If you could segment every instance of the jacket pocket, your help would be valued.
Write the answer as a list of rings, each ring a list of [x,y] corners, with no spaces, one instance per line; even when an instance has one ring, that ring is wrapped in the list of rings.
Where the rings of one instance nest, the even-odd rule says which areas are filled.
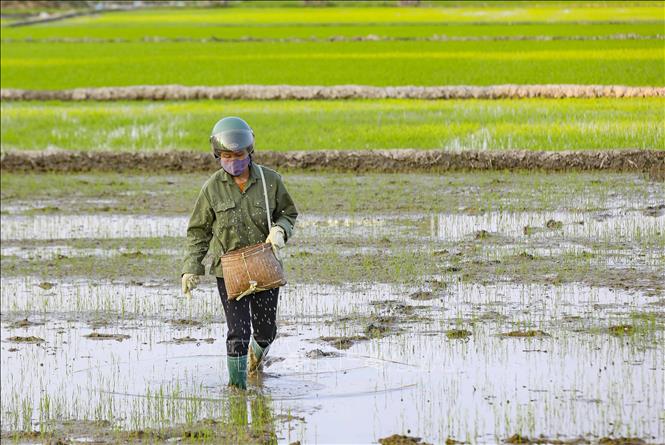
[[[236,216],[235,208],[236,206],[235,201],[230,200],[223,201],[217,202],[212,206],[215,212],[216,219],[218,224],[221,229],[227,228],[233,226],[237,224],[234,220]]]
[[[267,231],[269,229],[265,226],[267,225],[266,209],[265,200],[262,193],[261,195],[261,199],[254,202],[253,210],[251,216],[255,223],[261,227],[266,227]],[[273,220],[272,215],[275,209],[275,201],[269,195],[269,214],[271,221]]]

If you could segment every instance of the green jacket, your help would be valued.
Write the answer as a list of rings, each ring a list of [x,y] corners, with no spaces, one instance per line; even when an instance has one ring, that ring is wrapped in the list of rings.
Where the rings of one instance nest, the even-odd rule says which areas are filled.
[[[264,242],[269,233],[265,209],[265,201],[260,173],[256,165],[250,164],[250,176],[242,193],[235,183],[232,176],[222,169],[213,174],[203,186],[199,194],[187,228],[187,253],[181,273],[204,275],[205,271],[202,261],[209,250],[213,258],[210,273],[223,278],[220,255],[253,244]],[[298,212],[279,174],[273,170],[263,167],[267,188],[272,223],[284,228],[286,241],[291,236]]]

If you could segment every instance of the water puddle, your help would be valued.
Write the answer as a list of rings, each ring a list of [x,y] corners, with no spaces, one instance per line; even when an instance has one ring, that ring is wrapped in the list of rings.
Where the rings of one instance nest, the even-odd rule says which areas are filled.
[[[188,217],[180,217],[140,215],[58,215],[10,216],[3,215],[0,219],[2,227],[1,240],[42,240],[75,239],[85,238],[90,239],[145,238],[158,237],[181,237],[185,235]]]
[[[665,240],[665,216],[647,216],[639,211],[620,211],[616,212],[490,212],[479,215],[451,214],[438,214],[431,217],[431,236],[440,240],[457,241],[470,237],[480,230],[484,230],[491,234],[499,234],[517,239],[564,239],[568,241],[576,239],[607,241],[633,240],[640,237],[660,237]]]
[[[149,249],[133,250],[124,248],[116,249],[90,248],[77,248],[66,245],[41,245],[37,247],[33,246],[5,246],[0,247],[0,252],[2,256],[14,256],[21,259],[31,259],[47,260],[77,257],[92,257],[109,258],[114,256],[133,257],[139,257],[147,255],[170,255],[176,257],[181,257],[183,253],[182,249]]]
[[[471,284],[448,281],[444,288],[401,286],[388,284],[320,285],[287,285],[280,294],[278,337],[268,355],[273,358],[260,381],[252,381],[249,388],[267,398],[276,420],[275,430],[279,440],[366,442],[408,430],[432,443],[444,443],[447,437],[490,443],[518,432],[525,435],[568,433],[573,437],[582,434],[627,435],[660,439],[665,436],[658,412],[665,401],[662,323],[653,318],[640,318],[636,314],[655,310],[662,296],[576,285]],[[21,428],[27,415],[34,428],[42,415],[105,420],[118,427],[136,429],[222,416],[229,398],[225,360],[225,325],[217,293],[209,281],[189,300],[180,297],[177,288],[161,283],[60,282],[45,286],[36,278],[2,279],[2,428]],[[321,339],[326,336],[357,336],[367,334],[367,323],[383,323],[396,328],[384,334],[355,342],[347,349],[337,349]],[[542,330],[547,336],[522,338],[501,335],[512,331]],[[41,338],[40,343],[17,343],[6,340],[14,336]],[[52,412],[26,411],[26,407],[42,407],[47,394]],[[455,328],[469,331],[464,337],[446,335]],[[634,330],[610,330],[618,324],[631,324]]]
[[[0,211],[3,214],[17,214],[28,213],[37,214],[42,213],[49,214],[63,212],[70,213],[74,213],[82,208],[97,208],[101,211],[108,211],[111,207],[118,205],[118,199],[88,198],[78,197],[75,199],[42,199],[27,201],[17,201],[9,200],[9,203],[3,201],[0,205]]]
[[[505,244],[491,243],[482,246],[477,250],[478,257],[486,261],[501,260],[507,257],[523,255],[530,255],[541,258],[550,258],[554,260],[560,260],[565,257],[570,258],[585,259],[590,265],[618,268],[638,267],[643,270],[647,269],[661,270],[665,261],[665,254],[656,248],[650,249],[641,249],[637,246],[629,244],[623,244],[623,249],[609,248],[604,248],[589,242],[581,243],[558,242],[554,243],[546,239],[537,239],[526,242]]]
[[[665,215],[650,216],[641,211],[629,211],[595,212],[491,212],[475,215],[456,213],[377,215],[352,215],[336,217],[317,215],[304,215],[298,218],[296,233],[306,237],[324,237],[330,240],[342,237],[346,239],[391,237],[400,239],[423,238],[422,234],[412,228],[425,224],[429,226],[428,234],[425,238],[447,241],[457,241],[470,238],[479,230],[520,239],[589,239],[603,241],[630,240],[643,237],[656,237],[665,238]],[[93,238],[101,239],[120,238],[184,237],[188,220],[186,216],[120,215],[55,215],[18,216],[1,215],[2,240],[31,240]]]

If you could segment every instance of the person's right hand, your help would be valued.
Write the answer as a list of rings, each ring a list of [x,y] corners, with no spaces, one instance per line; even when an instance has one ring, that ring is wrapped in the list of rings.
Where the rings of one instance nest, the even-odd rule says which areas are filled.
[[[276,258],[279,260],[280,258],[279,250],[285,246],[285,232],[283,228],[276,225],[271,228],[268,236],[265,242],[270,243]]]
[[[188,273],[183,274],[181,279],[182,285],[182,290],[183,294],[189,298],[192,298],[191,291],[197,287],[199,283],[199,278],[197,275]]]

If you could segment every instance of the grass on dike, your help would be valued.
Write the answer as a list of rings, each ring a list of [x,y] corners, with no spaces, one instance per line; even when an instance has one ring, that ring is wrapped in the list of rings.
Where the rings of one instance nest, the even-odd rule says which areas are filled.
[[[326,85],[347,84],[382,85],[485,85],[511,83],[526,84],[561,83],[647,85],[663,85],[662,40],[646,40],[642,41],[544,41],[446,42],[417,41],[393,42],[309,42],[296,44],[271,42],[233,43],[140,43],[3,43],[0,70],[2,88],[62,89],[66,88],[158,84],[205,85],[259,84]]]
[[[380,149],[403,148],[432,149],[509,149],[554,150],[614,149],[631,148],[664,150],[665,146],[663,122],[665,118],[664,98],[630,99],[603,99],[452,100],[448,101],[396,100],[272,101],[121,102],[4,102],[1,106],[1,150],[43,150],[47,149],[132,151],[171,150],[185,149],[207,152],[210,129],[221,116],[237,115],[246,119],[253,127],[257,136],[257,149],[276,151],[335,149]]]

